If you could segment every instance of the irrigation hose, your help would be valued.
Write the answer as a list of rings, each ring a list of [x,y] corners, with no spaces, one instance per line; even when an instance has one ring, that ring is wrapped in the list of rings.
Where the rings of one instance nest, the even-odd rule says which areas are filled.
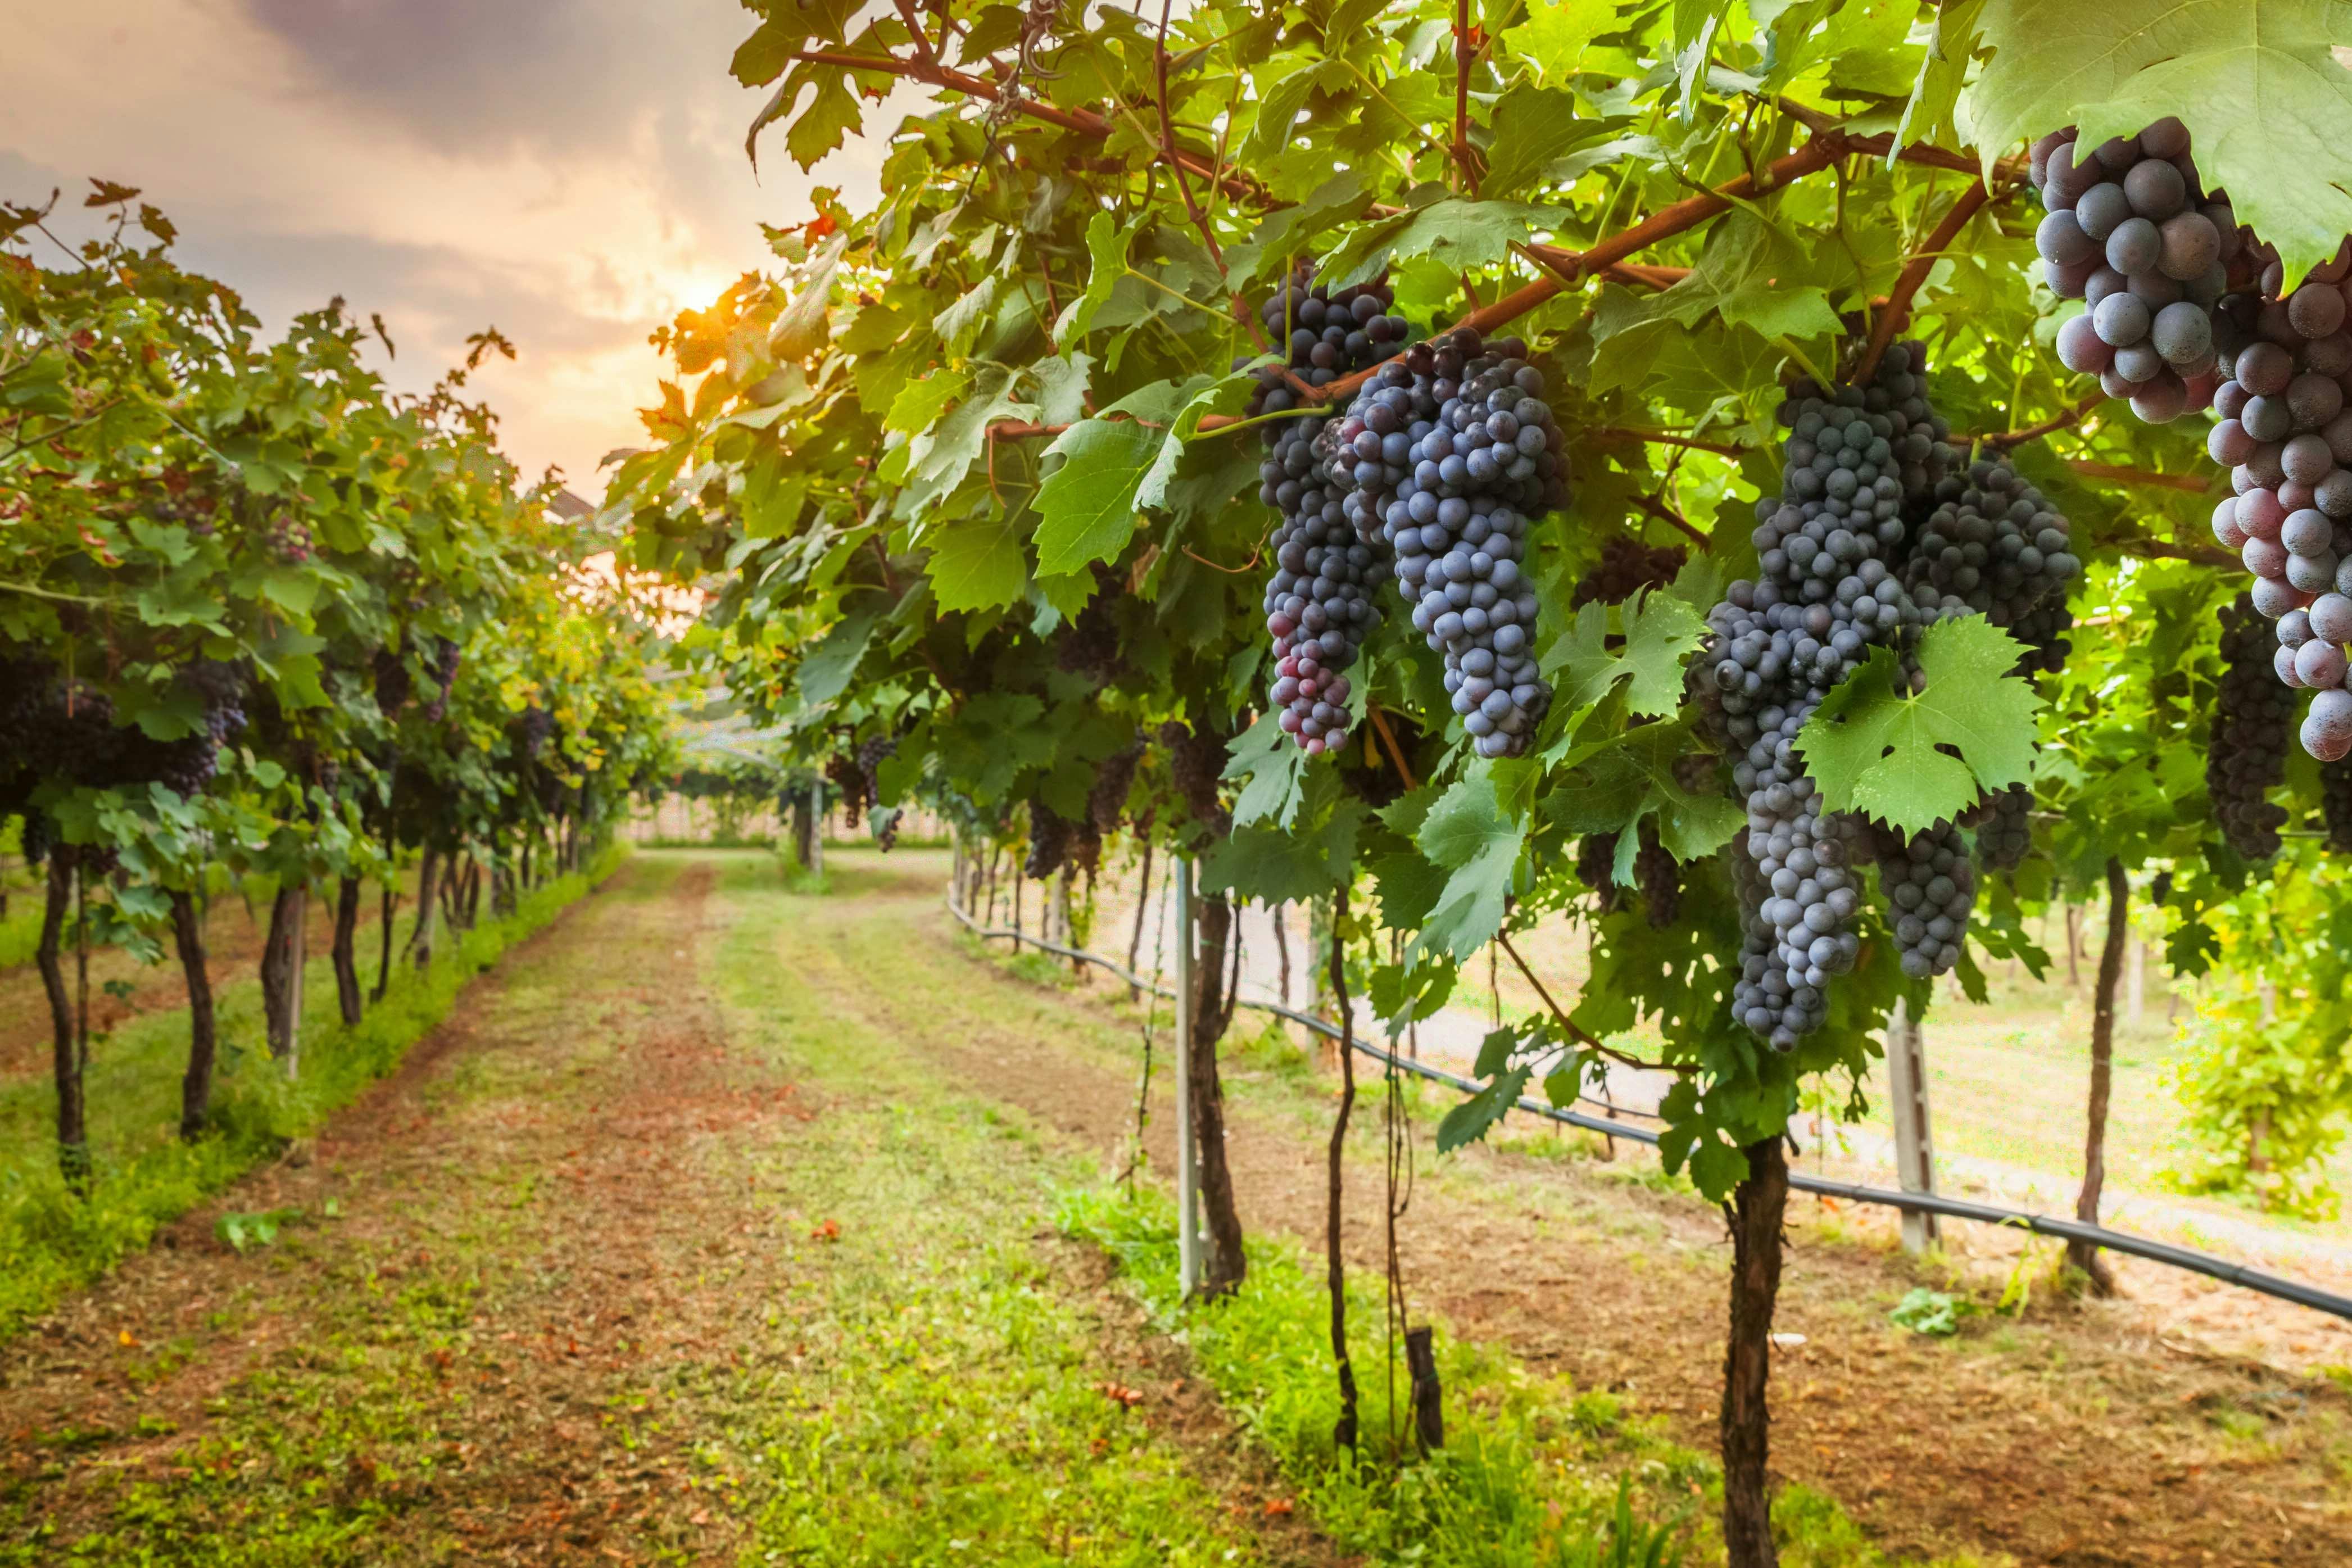
[[[1852,1202],[1931,1213],[1955,1219],[2028,1229],[2036,1234],[2087,1244],[2201,1275],[2352,1321],[2352,1299],[2190,1249],[2078,1221],[1925,1193],[1910,1193],[1830,1180],[1791,1170],[1789,1182],[1793,1189]],[[982,927],[950,899],[944,900],[949,912],[980,938],[1004,938],[1099,966],[1134,986],[1167,996],[1173,994],[1133,974],[1111,959],[1006,929]],[[1661,1142],[1658,1132],[1521,1097],[1513,1108],[1542,1119],[1654,1146]],[[1358,1038],[1353,1048],[1391,1068],[1475,1095],[1486,1087],[1475,1079],[1397,1055]],[[1239,1005],[1272,1014],[1336,1041],[1344,1037],[1339,1028],[1318,1018],[1276,1003],[1241,997]]]

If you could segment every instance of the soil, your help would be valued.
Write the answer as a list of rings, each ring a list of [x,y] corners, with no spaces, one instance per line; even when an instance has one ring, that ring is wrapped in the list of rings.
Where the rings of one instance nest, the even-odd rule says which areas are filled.
[[[1893,1554],[2007,1554],[2024,1565],[2257,1563],[2336,1568],[2352,1559],[2352,1403],[2339,1387],[2162,1335],[2126,1303],[2056,1302],[1949,1342],[1890,1327],[1884,1312],[1918,1280],[1902,1254],[1843,1239],[1853,1227],[1818,1204],[1795,1204],[1777,1331],[1804,1336],[1775,1357],[1773,1471],[1832,1495]],[[1728,1242],[1720,1217],[1690,1196],[1649,1191],[1591,1167],[1478,1150],[1416,1190],[1400,1243],[1407,1287],[1456,1332],[1505,1347],[1529,1363],[1620,1393],[1696,1448],[1713,1449],[1727,1309]],[[1133,1070],[1047,1048],[1017,1024],[1036,989],[980,958],[938,904],[936,880],[908,870],[909,938],[962,956],[974,975],[952,1032],[884,991],[872,999],[906,1033],[929,1040],[948,1068],[1115,1157],[1131,1130]],[[1244,1224],[1320,1238],[1324,1199],[1320,1132],[1288,1116],[1229,1104],[1233,1163]],[[1375,1154],[1353,1168],[1345,1228],[1355,1268],[1380,1268]],[[1170,1119],[1160,1115],[1147,1142],[1158,1169],[1172,1169]],[[1102,983],[1062,1005],[1102,1009],[1125,989]]]
[[[447,1458],[429,1481],[379,1477],[363,1452],[325,1485],[343,1500],[401,1489],[368,1560],[487,1562],[732,1561],[747,1523],[695,1479],[692,1400],[646,1408],[646,1391],[737,1371],[757,1349],[750,1306],[784,1294],[787,1216],[711,1172],[727,1147],[785,1148],[824,1098],[731,1050],[695,957],[713,876],[707,862],[660,868],[643,858],[623,872],[622,889],[588,901],[474,984],[451,1022],[320,1138],[173,1226],[153,1247],[0,1352],[0,1489],[39,1486],[42,1515],[67,1538],[94,1523],[122,1476],[180,1474],[232,1388],[377,1328],[391,1301],[452,1294],[465,1305],[436,1349]],[[1810,1205],[1795,1215],[1779,1329],[1802,1337],[1776,1358],[1774,1473],[1835,1497],[1888,1552],[2046,1564],[2340,1564],[2352,1559],[2352,1402],[2325,1383],[2158,1339],[2126,1304],[2037,1303],[2021,1320],[1971,1319],[1957,1340],[1931,1341],[1889,1326],[1885,1309],[1917,1281],[1908,1262]],[[1479,1150],[1437,1165],[1424,1149],[1401,1243],[1415,1309],[1584,1386],[1609,1388],[1695,1448],[1712,1448],[1727,1247],[1719,1216],[1689,1196],[1626,1181],[1620,1167]],[[937,905],[945,857],[901,854],[793,937],[865,957],[821,966],[856,992],[825,999],[890,1028],[956,1082],[1114,1160],[1132,1128],[1133,1057],[1024,1026],[1044,1010],[1090,1019],[1101,1038],[1132,1037],[1110,987],[1055,993],[979,954]],[[1244,1508],[1273,1500],[1218,1407],[1087,1250],[1036,1238],[1064,1290],[1090,1301],[1124,1368],[1199,1471]],[[1320,1239],[1323,1085],[1235,1082],[1231,1153],[1246,1225]],[[221,1213],[324,1208],[333,1199],[341,1218],[289,1233],[263,1268],[215,1239]],[[1347,1239],[1356,1268],[1378,1268],[1376,1158],[1367,1142],[1351,1165]],[[90,1452],[19,1439],[76,1430],[117,1435]],[[1149,1138],[1155,1171],[1173,1168],[1164,1098]],[[1327,1560],[1303,1524],[1276,1555]],[[894,950],[887,967],[870,962],[878,931]],[[1378,1129],[1376,1080],[1359,1115]]]
[[[93,948],[88,963],[91,1030],[101,1034],[142,1015],[184,1008],[187,1002],[185,982],[167,930],[159,963],[143,964],[129,952],[112,946]],[[0,970],[0,1079],[50,1071],[52,1043],[47,1004],[37,965],[27,963]],[[259,905],[249,916],[241,899],[230,895],[215,900],[206,920],[207,965],[216,996],[226,987],[242,980],[256,980],[267,933],[268,909]],[[372,883],[361,905],[357,950],[363,984],[373,984],[375,952],[367,938],[376,931],[379,901]],[[314,902],[310,917],[310,941],[321,956],[332,936],[332,888]],[[65,957],[68,986],[76,984],[73,954]],[[124,988],[113,994],[105,989],[110,981]]]

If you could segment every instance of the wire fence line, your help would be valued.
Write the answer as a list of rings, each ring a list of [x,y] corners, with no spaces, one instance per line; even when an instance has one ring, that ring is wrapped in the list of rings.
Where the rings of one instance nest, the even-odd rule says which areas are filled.
[[[1933,1214],[1954,1219],[2022,1229],[2058,1239],[2077,1241],[2203,1276],[2352,1321],[2352,1299],[2210,1255],[2077,1220],[1926,1193],[1914,1193],[1830,1180],[1790,1169],[1791,1188],[1851,1202]],[[1003,938],[1102,968],[1135,989],[1170,997],[1173,991],[1135,973],[1113,959],[1010,929],[983,926],[958,904],[952,890],[944,901],[948,911],[979,938]],[[1660,1135],[1649,1130],[1520,1096],[1513,1108],[1538,1118],[1653,1146],[1660,1144]],[[1387,1066],[1469,1094],[1485,1089],[1477,1080],[1386,1050],[1358,1037],[1350,1042],[1358,1052]],[[1237,1005],[1277,1016],[1333,1041],[1351,1038],[1328,1022],[1275,1002],[1242,997]]]

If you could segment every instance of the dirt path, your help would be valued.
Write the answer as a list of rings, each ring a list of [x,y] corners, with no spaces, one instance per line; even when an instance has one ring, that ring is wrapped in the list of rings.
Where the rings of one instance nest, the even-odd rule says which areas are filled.
[[[2008,1555],[2026,1564],[2259,1563],[2336,1568],[2352,1558],[2352,1405],[2338,1390],[2251,1363],[2179,1353],[2137,1329],[2126,1309],[2038,1306],[2022,1321],[1975,1320],[1956,1341],[1935,1342],[1890,1326],[1885,1312],[1917,1279],[1899,1256],[1841,1241],[1837,1217],[1806,1203],[1796,1212],[1779,1329],[1805,1336],[1776,1366],[1775,1468],[1843,1502],[1890,1553]],[[1423,1174],[1404,1234],[1407,1281],[1455,1328],[1663,1415],[1692,1447],[1711,1447],[1719,1373],[1726,1247],[1719,1218],[1688,1197],[1651,1192],[1594,1166],[1480,1152]],[[937,905],[937,870],[913,860],[897,873],[906,911],[892,922],[836,922],[824,936],[853,964],[888,972],[866,1002],[876,1019],[929,1048],[958,1078],[1043,1118],[1108,1155],[1123,1145],[1132,1117],[1133,1033],[1096,1001],[1052,994],[978,959]],[[1234,1159],[1245,1223],[1320,1236],[1322,1085],[1308,1091],[1244,1084],[1237,1094]],[[1348,1228],[1360,1267],[1374,1260],[1377,1147],[1357,1154]],[[1173,1161],[1164,1105],[1150,1146],[1160,1170]],[[1092,1046],[1072,1043],[1072,1015],[1098,1021]]]
[[[185,1007],[188,999],[185,983],[167,931],[161,963],[145,965],[127,951],[111,946],[94,949],[89,957],[90,1018],[93,1030],[104,1034],[133,1017]],[[37,966],[30,962],[0,970],[0,1079],[50,1071],[51,1037],[47,1000]],[[263,906],[249,915],[242,900],[232,894],[215,900],[206,921],[207,966],[216,994],[239,984],[257,984],[258,963],[267,935],[268,910]],[[373,984],[376,952],[371,940],[379,929],[379,890],[370,883],[361,905],[357,949],[363,983]],[[314,904],[310,919],[314,956],[323,955],[332,936],[333,890],[331,887]],[[75,983],[70,953],[67,958],[68,984]]]
[[[0,1351],[0,1563],[681,1563],[906,1561],[890,1531],[942,1543],[933,1517],[979,1543],[1050,1515],[1066,1544],[1147,1527],[1183,1542],[1169,1563],[1328,1563],[1300,1523],[1230,1519],[1226,1500],[1258,1484],[1219,1412],[1106,1280],[1099,1258],[1039,1228],[1067,1156],[973,1110],[961,1143],[906,1116],[935,1081],[910,1062],[899,1080],[811,1078],[796,1068],[837,1047],[878,1061],[889,1054],[854,1026],[861,976],[820,986],[800,967],[737,959],[714,863],[647,856],[471,985],[453,1019],[322,1136],[174,1225],[155,1247]],[[217,1239],[217,1219],[272,1213],[284,1226],[275,1245],[239,1254]],[[801,900],[783,941],[832,923],[833,901]],[[1102,1381],[1150,1388],[1135,1410],[1095,1392]],[[1033,1511],[992,1523],[1011,1493]]]

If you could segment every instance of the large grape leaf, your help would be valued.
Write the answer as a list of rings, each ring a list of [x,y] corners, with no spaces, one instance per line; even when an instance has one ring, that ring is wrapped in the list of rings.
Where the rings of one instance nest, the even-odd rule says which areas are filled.
[[[1539,0],[1528,9],[1525,22],[1503,31],[1500,42],[1509,54],[1527,62],[1544,84],[1557,84],[1574,73],[1585,51],[1597,37],[1617,26],[1617,11],[1613,0]]]
[[[2023,650],[2013,637],[1978,616],[1931,626],[1918,645],[1917,664],[1926,684],[1916,695],[1907,691],[1900,661],[1886,648],[1874,649],[1864,665],[1828,695],[1799,735],[1798,747],[1830,810],[1856,811],[1912,833],[1958,816],[1985,791],[2002,789],[2031,776],[2039,700],[2029,681],[2011,674]]]
[[[1044,480],[1035,500],[1042,521],[1036,534],[1039,576],[1049,577],[1078,573],[1094,561],[1114,559],[1134,533],[1138,489],[1163,440],[1160,432],[1137,422],[1092,419],[1073,426],[1055,439],[1048,452],[1062,458],[1060,466]]]
[[[1485,1037],[1474,1069],[1475,1075],[1487,1080],[1478,1092],[1457,1104],[1442,1119],[1437,1132],[1437,1150],[1442,1155],[1478,1141],[1516,1105],[1524,1093],[1533,1069],[1532,1061],[1512,1062],[1511,1058],[1518,1038],[1516,1031],[1498,1027]]]
[[[2279,249],[2292,277],[2333,256],[2352,224],[2352,76],[2335,51],[2352,38],[2352,5],[2343,0],[2172,0],[2161,5],[2084,5],[2076,0],[1987,0],[1979,17],[1975,47],[1991,51],[1966,100],[1988,179],[1995,161],[2021,142],[2076,123],[2087,142],[2135,132],[2156,119],[2177,115],[2193,133],[2195,160],[2208,186],[2227,188],[2238,216]],[[1967,26],[1962,14],[1946,20],[1948,32]]]
[[[1421,929],[1421,942],[1459,958],[1466,957],[1491,940],[1502,923],[1504,904],[1528,830],[1503,812],[1489,773],[1481,766],[1465,774],[1431,806],[1415,839],[1424,857],[1452,874]]]
[[[870,643],[874,632],[887,606],[877,597],[846,614],[804,658],[798,672],[797,686],[804,705],[817,708],[834,700],[845,690]]]
[[[1309,833],[1292,834],[1265,825],[1236,826],[1229,837],[1216,845],[1202,861],[1200,886],[1206,892],[1228,890],[1241,897],[1268,903],[1307,900],[1326,896],[1353,869],[1357,840],[1368,813],[1360,801],[1343,801],[1326,822]]]
[[[1565,216],[1552,209],[1513,202],[1483,202],[1450,199],[1360,226],[1327,258],[1321,272],[1337,288],[1363,282],[1393,266],[1426,256],[1442,262],[1446,268],[1475,270],[1497,265],[1510,255],[1513,243],[1522,243],[1559,227]]]
[[[926,542],[930,553],[927,565],[939,609],[943,613],[987,609],[1011,604],[1021,598],[1029,577],[1016,514],[998,509],[952,523]]]

